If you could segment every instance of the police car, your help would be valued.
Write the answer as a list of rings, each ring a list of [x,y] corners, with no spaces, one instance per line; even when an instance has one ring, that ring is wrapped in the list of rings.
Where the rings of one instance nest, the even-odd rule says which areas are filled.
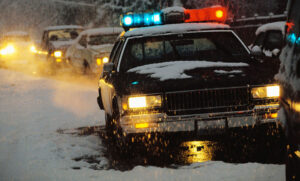
[[[125,31],[117,40],[110,55],[110,62],[104,65],[104,72],[99,81],[99,92],[98,103],[101,109],[105,109],[106,117],[106,129],[111,135],[126,141],[135,137],[165,134],[173,134],[182,133],[194,136],[215,134],[238,127],[249,127],[276,122],[278,107],[279,87],[274,81],[274,70],[270,70],[252,57],[249,50],[228,25],[222,24],[226,19],[226,8],[218,6],[200,9],[168,8],[156,13],[134,14],[127,14],[120,18]]]

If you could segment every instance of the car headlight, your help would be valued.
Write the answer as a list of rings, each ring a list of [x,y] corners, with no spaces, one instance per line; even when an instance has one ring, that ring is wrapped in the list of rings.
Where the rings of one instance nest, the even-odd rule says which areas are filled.
[[[58,58],[62,57],[62,51],[56,50],[58,51],[54,51],[53,56],[54,54],[54,57]]]
[[[33,44],[30,48],[30,51],[33,53],[38,53],[38,52],[35,46]]]
[[[7,55],[15,53],[15,49],[13,45],[9,45],[7,46],[3,49],[0,50],[0,54],[3,55]]]
[[[99,67],[102,63],[103,64],[108,63],[109,62],[109,58],[106,56],[104,57],[96,57],[96,62]]]
[[[280,87],[276,85],[274,86],[258,87],[252,89],[251,92],[253,98],[261,99],[262,98],[278,98],[280,95]]]
[[[123,108],[126,109],[135,109],[150,108],[161,107],[162,101],[161,97],[160,95],[156,95],[154,96],[136,96],[128,97],[127,101],[124,101]]]

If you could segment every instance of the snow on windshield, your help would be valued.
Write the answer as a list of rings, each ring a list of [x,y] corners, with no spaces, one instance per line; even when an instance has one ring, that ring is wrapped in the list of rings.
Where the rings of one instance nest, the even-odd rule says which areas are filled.
[[[187,70],[191,70],[197,68],[221,67],[243,67],[250,66],[246,63],[238,62],[240,63],[232,62],[221,62],[199,61],[174,61],[172,62],[166,62],[162,63],[150,64],[133,68],[127,71],[128,72],[135,72],[141,74],[149,74],[150,76],[154,78],[158,78],[162,81],[163,81],[171,79],[183,79],[190,78],[192,77],[184,73]]]

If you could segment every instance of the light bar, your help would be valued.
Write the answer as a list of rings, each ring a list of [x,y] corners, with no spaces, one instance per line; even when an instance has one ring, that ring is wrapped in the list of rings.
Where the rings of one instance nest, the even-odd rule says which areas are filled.
[[[161,13],[157,12],[158,13],[153,13],[135,14],[127,14],[122,17],[121,18],[121,25],[124,27],[140,27],[147,26],[158,25],[162,24],[162,18]]]
[[[133,14],[126,14],[121,17],[121,27],[122,25],[126,31],[130,28],[139,27],[151,26],[156,25],[176,23],[181,23],[204,22],[216,22],[225,23],[227,16],[227,11],[225,7],[219,6],[210,7],[201,9],[185,9],[183,8],[179,10],[175,8],[168,8],[168,10],[165,9],[160,12],[153,13]]]
[[[184,22],[221,22],[225,22],[227,15],[226,8],[224,7],[219,6],[216,6],[207,8],[199,9],[185,9],[184,13],[185,13],[186,18]]]

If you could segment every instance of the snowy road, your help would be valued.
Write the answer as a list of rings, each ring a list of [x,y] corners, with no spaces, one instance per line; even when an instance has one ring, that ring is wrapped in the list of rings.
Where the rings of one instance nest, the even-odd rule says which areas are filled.
[[[209,161],[201,163],[196,163],[186,166],[176,166],[176,168],[169,167],[141,166],[136,165],[132,169],[123,172],[111,168],[106,153],[106,148],[104,143],[100,137],[96,135],[81,135],[71,133],[78,133],[78,128],[83,127],[104,125],[104,117],[103,112],[99,111],[98,107],[96,103],[97,91],[96,86],[88,86],[85,84],[78,85],[61,81],[27,75],[22,73],[0,69],[0,180],[33,180],[126,180],[222,180],[277,181],[284,180],[285,174],[283,164],[266,164],[254,163],[236,164],[226,163],[219,161]],[[89,164],[88,158],[95,158]],[[62,132],[70,134],[61,134]]]

